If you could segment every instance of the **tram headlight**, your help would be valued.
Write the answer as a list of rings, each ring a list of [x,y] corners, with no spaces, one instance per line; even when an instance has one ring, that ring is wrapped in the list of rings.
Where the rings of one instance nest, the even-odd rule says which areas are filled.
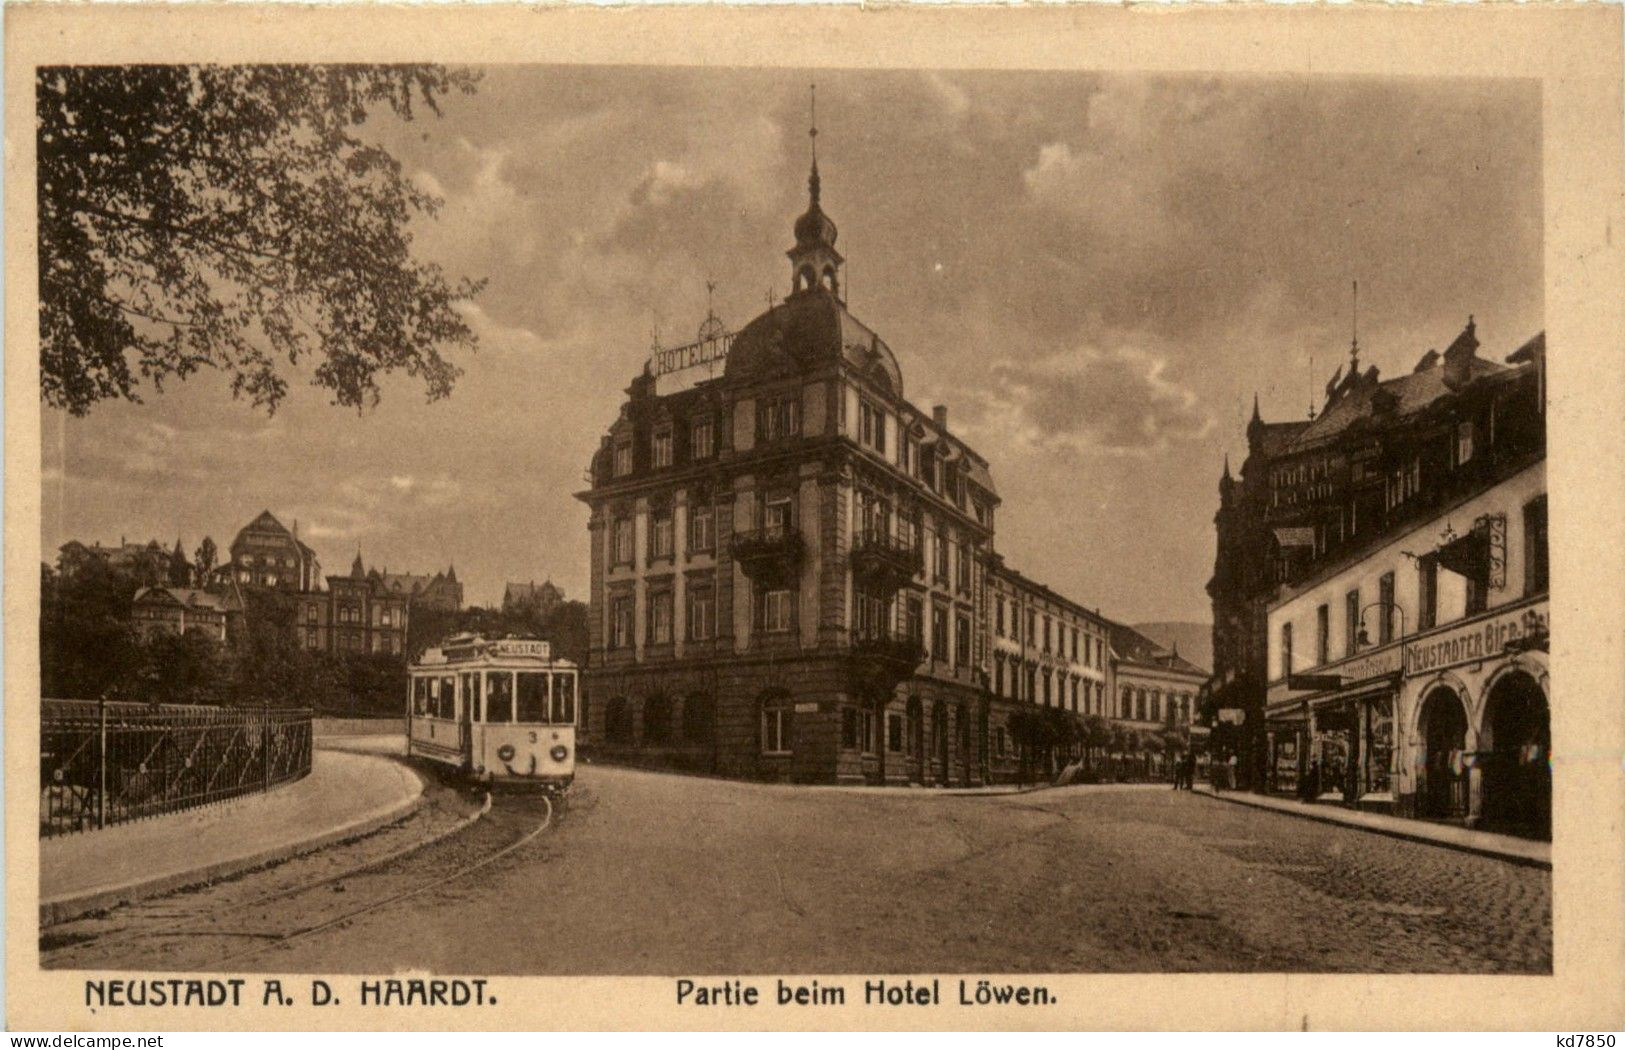
[[[551,758],[557,762],[563,762],[567,758],[569,753],[566,746],[561,744],[553,747],[550,752]]]
[[[505,743],[500,746],[497,751],[497,755],[500,760],[504,762],[510,762],[514,757],[516,752],[513,745]]]

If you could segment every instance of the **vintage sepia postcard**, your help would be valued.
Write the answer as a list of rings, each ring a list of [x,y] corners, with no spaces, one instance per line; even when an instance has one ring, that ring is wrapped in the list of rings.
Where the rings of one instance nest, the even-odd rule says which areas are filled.
[[[1622,886],[1622,311],[1621,14],[1618,7],[835,9],[12,7],[6,27],[6,574],[7,1024],[14,1029],[1618,1029],[1625,1021]]]

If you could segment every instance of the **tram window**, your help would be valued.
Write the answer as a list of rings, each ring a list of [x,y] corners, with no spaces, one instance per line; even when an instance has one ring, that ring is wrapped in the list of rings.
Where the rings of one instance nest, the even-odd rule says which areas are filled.
[[[512,674],[507,672],[493,672],[486,675],[486,698],[487,722],[496,723],[508,723],[513,721],[513,685]]]
[[[555,724],[570,725],[575,724],[575,678],[571,673],[553,674],[553,686],[550,721]]]
[[[456,719],[455,677],[447,676],[440,679],[440,700],[438,717],[449,720]]]
[[[463,674],[462,683],[464,702],[470,708],[471,714],[470,721],[478,721],[482,719],[480,703],[481,689],[481,675],[476,672]]]
[[[547,674],[535,672],[531,673],[522,672],[517,675],[518,679],[518,721],[524,723],[539,723],[547,721],[548,688]]]
[[[413,715],[420,717],[426,716],[428,712],[428,691],[430,682],[428,678],[418,677],[413,680],[412,705]]]

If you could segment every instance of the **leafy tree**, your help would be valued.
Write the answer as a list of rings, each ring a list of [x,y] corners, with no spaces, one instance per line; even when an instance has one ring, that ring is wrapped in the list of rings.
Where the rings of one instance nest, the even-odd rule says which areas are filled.
[[[217,559],[218,551],[215,543],[211,537],[205,536],[200,545],[194,554],[194,565],[199,586],[206,586]]]
[[[415,214],[433,215],[441,202],[411,182],[393,155],[356,137],[356,128],[380,110],[409,121],[421,105],[438,114],[443,95],[474,90],[476,76],[431,65],[87,66],[40,67],[36,75],[42,397],[78,416],[106,398],[138,399],[143,378],[156,388],[208,365],[230,374],[233,393],[273,412],[288,391],[281,364],[315,359],[314,382],[347,408],[377,403],[379,374],[400,370],[424,382],[430,399],[446,396],[460,372],[441,352],[477,342],[456,305],[478,292],[481,282],[450,282],[439,267],[412,257],[409,222]]]
[[[115,571],[99,559],[91,559],[70,576],[58,576],[47,569],[40,610],[41,693],[46,697],[70,699],[96,699],[130,678],[139,662],[139,649],[129,623],[130,603],[140,583],[133,576]]]
[[[120,682],[117,699],[174,704],[214,704],[229,699],[228,663],[221,643],[202,630],[188,630],[184,635],[161,633],[139,647],[139,658],[133,669],[134,673]]]

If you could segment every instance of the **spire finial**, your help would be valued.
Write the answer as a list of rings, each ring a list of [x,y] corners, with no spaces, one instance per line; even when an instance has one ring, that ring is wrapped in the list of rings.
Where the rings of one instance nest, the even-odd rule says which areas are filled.
[[[1261,416],[1259,404],[1259,397],[1257,392],[1255,391],[1252,417],[1253,421],[1261,421]]]
[[[817,166],[816,147],[817,130],[816,123],[816,84],[812,83],[810,87],[810,126],[809,135],[811,146],[811,170],[809,180],[809,191],[812,203],[817,206],[820,195],[820,180]]]
[[[1358,282],[1356,278],[1353,282],[1353,305],[1351,325],[1351,373],[1358,373],[1358,355],[1359,351],[1357,334],[1358,314]]]
[[[1314,401],[1314,387],[1315,377],[1313,361],[1313,353],[1309,358],[1309,385],[1308,420],[1313,421],[1316,415],[1316,411]]]

